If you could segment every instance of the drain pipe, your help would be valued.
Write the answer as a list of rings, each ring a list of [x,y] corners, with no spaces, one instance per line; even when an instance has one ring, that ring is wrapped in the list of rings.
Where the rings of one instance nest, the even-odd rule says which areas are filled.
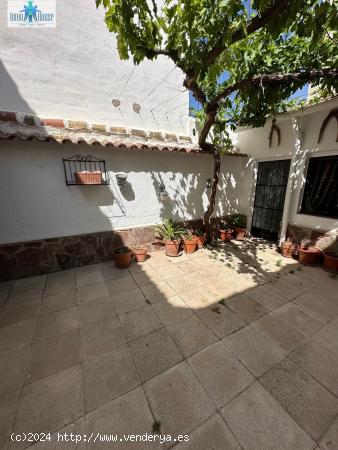
[[[278,244],[280,246],[282,242],[286,239],[287,230],[290,214],[292,194],[294,190],[295,186],[295,181],[297,177],[297,173],[300,167],[300,164],[302,160],[303,153],[304,133],[300,125],[300,119],[297,117],[292,117],[292,126],[295,133],[295,143],[291,160],[290,166],[290,170],[288,180],[286,193],[285,198],[284,207]]]

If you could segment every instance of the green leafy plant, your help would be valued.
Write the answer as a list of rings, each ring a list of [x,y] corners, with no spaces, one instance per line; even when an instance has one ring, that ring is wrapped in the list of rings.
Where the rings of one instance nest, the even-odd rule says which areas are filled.
[[[202,229],[196,229],[194,233],[196,237],[197,236],[204,236],[205,234]]]
[[[153,60],[160,56],[169,58],[184,74],[184,87],[191,92],[199,106],[194,112],[199,128],[199,145],[203,152],[211,154],[214,162],[213,177],[208,208],[204,215],[204,224],[208,237],[210,234],[210,219],[214,211],[221,166],[221,155],[235,151],[230,134],[239,126],[260,127],[280,113],[303,106],[301,101],[290,96],[309,83],[320,88],[325,95],[335,95],[338,90],[338,56],[337,52],[338,30],[338,6],[336,0],[254,0],[251,7],[241,0],[163,0],[159,8],[157,0],[96,0],[96,6],[102,5],[106,10],[105,21],[109,31],[116,34],[118,51],[121,59],[127,59],[132,55],[135,65],[146,59]]]
[[[241,215],[237,214],[232,217],[232,225],[233,227],[244,228],[246,227],[246,224],[243,217]]]
[[[179,240],[185,233],[185,229],[179,226],[172,221],[172,219],[167,219],[160,225],[155,226],[155,230],[159,235],[162,240]]]

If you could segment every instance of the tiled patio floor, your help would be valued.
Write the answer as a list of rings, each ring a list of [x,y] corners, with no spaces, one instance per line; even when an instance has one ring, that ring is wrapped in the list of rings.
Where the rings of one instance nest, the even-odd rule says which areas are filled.
[[[10,442],[10,433],[52,433],[52,441],[33,445],[34,450],[99,448],[148,449],[164,448],[159,442],[77,443],[58,443],[56,431],[78,434],[91,440],[98,434],[151,434],[155,423],[161,433],[173,437],[190,434],[190,441],[183,443],[166,442],[166,447],[196,450],[224,449],[273,450],[338,449],[338,281],[320,268],[299,267],[296,262],[283,259],[271,245],[249,239],[245,244],[232,243],[215,250],[201,250],[190,256],[168,259],[163,252],[152,253],[147,262],[122,270],[115,269],[111,262],[0,284],[1,313],[0,318],[0,449],[25,448],[33,442]]]

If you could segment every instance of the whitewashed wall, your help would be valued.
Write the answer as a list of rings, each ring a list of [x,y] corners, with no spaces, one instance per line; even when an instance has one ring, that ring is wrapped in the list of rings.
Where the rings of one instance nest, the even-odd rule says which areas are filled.
[[[183,92],[181,72],[165,57],[160,57],[157,62],[146,61],[136,68],[123,92],[124,87],[133,68],[133,61],[120,61],[116,48],[116,40],[113,34],[108,32],[104,20],[104,12],[102,8],[96,9],[94,0],[57,0],[56,28],[7,28],[7,9],[5,0],[1,0],[0,17],[0,110],[33,113],[47,117],[85,120],[94,123],[110,124],[188,134],[189,130],[188,114],[189,110],[188,91]],[[120,99],[121,105],[119,109],[113,107],[112,102],[114,98]],[[140,114],[133,112],[133,102],[141,105]]]
[[[239,131],[237,137],[237,144],[242,152],[247,153],[249,156],[242,186],[242,193],[246,203],[244,211],[249,217],[252,212],[257,166],[257,162],[279,159],[292,159],[296,152],[297,135],[293,125],[294,119],[298,120],[304,137],[300,150],[295,169],[295,181],[291,190],[288,223],[309,228],[328,231],[333,230],[338,230],[338,220],[300,214],[298,213],[306,176],[307,161],[310,156],[324,156],[338,154],[337,131],[337,124],[334,119],[330,121],[320,144],[317,143],[320,128],[323,121],[331,109],[338,106],[338,99],[333,99],[322,104],[309,107],[295,113],[282,116],[278,118],[277,123],[281,131],[281,143],[278,147],[276,132],[274,136],[272,145],[270,149],[268,139],[271,127],[271,121],[262,128],[248,129]]]
[[[8,142],[2,141],[0,151],[0,244],[103,231],[115,230],[159,223],[165,218],[182,219],[201,218],[208,203],[207,179],[212,176],[212,158],[206,155],[196,155],[124,150],[110,150],[98,147],[36,143]],[[66,186],[64,176],[62,158],[72,156],[76,153],[90,154],[105,159],[112,183],[109,187],[103,186]],[[242,211],[241,180],[244,173],[246,159],[235,157],[223,157],[222,172],[217,201],[216,215],[228,214]],[[115,174],[121,171],[128,172],[128,181],[126,187],[117,186]],[[161,182],[165,186],[171,198],[162,203],[158,194]]]

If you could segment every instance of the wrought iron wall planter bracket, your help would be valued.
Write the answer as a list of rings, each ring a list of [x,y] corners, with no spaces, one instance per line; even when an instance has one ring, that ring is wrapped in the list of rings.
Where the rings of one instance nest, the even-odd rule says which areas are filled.
[[[106,169],[106,165],[105,161],[90,155],[85,156],[77,154],[69,158],[63,158],[64,171],[65,177],[66,185],[109,185],[109,180],[108,175]],[[100,173],[102,174],[100,178],[102,182],[94,182],[88,183],[82,182],[78,182],[78,174],[82,172],[83,173],[88,173],[92,175]],[[74,174],[77,173],[77,176]]]

